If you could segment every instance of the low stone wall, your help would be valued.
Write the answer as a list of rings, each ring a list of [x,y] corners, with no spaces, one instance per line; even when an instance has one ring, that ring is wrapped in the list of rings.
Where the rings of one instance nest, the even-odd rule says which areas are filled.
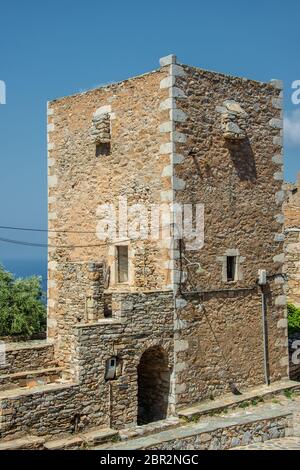
[[[247,444],[254,442],[262,442],[270,439],[274,439],[283,437],[290,435],[292,427],[292,415],[286,415],[267,419],[238,424],[229,427],[219,428],[210,431],[199,433],[196,426],[192,435],[179,437],[153,445],[145,446],[144,449],[159,450],[224,450]],[[184,434],[184,427],[181,432]]]
[[[7,343],[5,346],[5,363],[0,368],[0,374],[10,374],[21,371],[34,370],[41,368],[51,367],[55,364],[54,357],[54,352],[53,345],[42,340],[40,341],[31,341],[25,342]]]
[[[8,396],[1,399],[0,408],[0,439],[10,439],[23,436],[26,428],[31,433],[38,436],[50,435],[54,435],[58,433],[69,433],[74,431],[76,422],[76,416],[83,400],[83,395],[80,395],[78,386],[69,384],[67,385],[53,385],[42,387],[31,393],[25,390],[17,395],[13,395],[13,391],[7,394]]]

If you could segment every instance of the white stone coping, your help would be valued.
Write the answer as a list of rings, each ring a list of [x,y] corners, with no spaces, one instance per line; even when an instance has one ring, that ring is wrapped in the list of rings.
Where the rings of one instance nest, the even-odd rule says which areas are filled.
[[[227,394],[215,399],[214,401],[209,400],[201,402],[190,407],[183,408],[178,411],[178,415],[188,418],[196,414],[204,414],[225,408],[229,406],[235,406],[242,402],[254,399],[260,397],[264,397],[273,394],[277,394],[288,390],[300,388],[300,383],[292,380],[282,380],[273,383],[268,386],[266,385],[262,385],[245,391],[240,395]]]
[[[79,384],[75,382],[69,382],[65,383],[55,383],[39,386],[32,388],[18,388],[4,391],[0,392],[0,400],[4,400],[6,399],[11,400],[11,399],[15,400],[22,396],[28,396],[40,394],[44,394],[54,392],[59,392],[65,390],[74,388],[79,386]]]
[[[221,417],[210,422],[201,422],[194,424],[184,425],[170,430],[159,432],[155,434],[127,441],[112,445],[111,444],[109,450],[129,450],[146,449],[164,443],[172,441],[185,439],[205,433],[212,433],[219,430],[223,430],[227,428],[233,428],[257,423],[263,421],[270,421],[270,427],[272,421],[282,418],[287,418],[292,419],[294,413],[290,412],[285,412],[278,406],[271,410],[270,406],[261,411],[261,409],[256,413],[243,414],[230,417]],[[107,444],[95,448],[94,450],[102,450],[107,448]]]
[[[53,347],[53,343],[50,342],[46,340],[29,340],[31,341],[13,342],[5,343],[6,351],[6,352],[27,349],[36,349]]]

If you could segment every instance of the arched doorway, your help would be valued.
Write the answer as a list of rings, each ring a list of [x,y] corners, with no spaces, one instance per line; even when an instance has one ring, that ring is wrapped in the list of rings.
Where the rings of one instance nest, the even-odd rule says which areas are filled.
[[[167,355],[161,347],[151,347],[142,354],[138,368],[138,411],[137,424],[141,425],[166,418],[168,409],[168,400],[170,385],[170,374]]]

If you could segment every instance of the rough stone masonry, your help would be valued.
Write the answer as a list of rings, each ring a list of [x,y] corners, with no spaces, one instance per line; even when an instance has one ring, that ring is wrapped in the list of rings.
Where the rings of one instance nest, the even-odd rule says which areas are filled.
[[[161,59],[158,70],[127,80],[48,102],[49,232],[48,291],[48,341],[52,346],[53,359],[62,370],[62,378],[59,382],[8,394],[0,399],[2,412],[1,437],[7,437],[24,431],[52,435],[99,426],[108,426],[118,429],[157,420],[176,413],[181,407],[237,389],[243,390],[265,382],[264,341],[261,316],[261,290],[257,282],[259,268],[267,270],[267,283],[263,290],[266,298],[268,379],[272,382],[288,377],[288,357],[285,280],[283,276],[283,224],[282,83],[276,79],[266,83],[211,72],[178,63],[174,54]],[[157,239],[118,237],[101,242],[96,233],[99,205],[116,203],[121,195],[129,205],[141,204],[148,209],[153,205],[202,204],[204,208],[204,245],[193,251],[169,229],[169,235]],[[174,228],[172,219],[163,223]]]

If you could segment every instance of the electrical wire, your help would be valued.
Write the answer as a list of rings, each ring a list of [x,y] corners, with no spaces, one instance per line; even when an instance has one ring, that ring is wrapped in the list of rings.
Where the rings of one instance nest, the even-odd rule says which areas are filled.
[[[100,244],[80,245],[53,245],[45,243],[38,243],[28,242],[17,240],[6,238],[0,237],[0,242],[19,245],[25,246],[47,248],[69,249],[78,248],[86,248],[95,247],[106,246],[108,245],[104,243]]]
[[[77,233],[81,234],[84,233],[91,234],[95,234],[96,232],[96,230],[90,231],[86,231],[68,230],[44,229],[26,228],[22,227],[4,226],[0,226],[0,229],[9,230],[21,231],[38,232],[47,233],[51,232],[64,233]]]

